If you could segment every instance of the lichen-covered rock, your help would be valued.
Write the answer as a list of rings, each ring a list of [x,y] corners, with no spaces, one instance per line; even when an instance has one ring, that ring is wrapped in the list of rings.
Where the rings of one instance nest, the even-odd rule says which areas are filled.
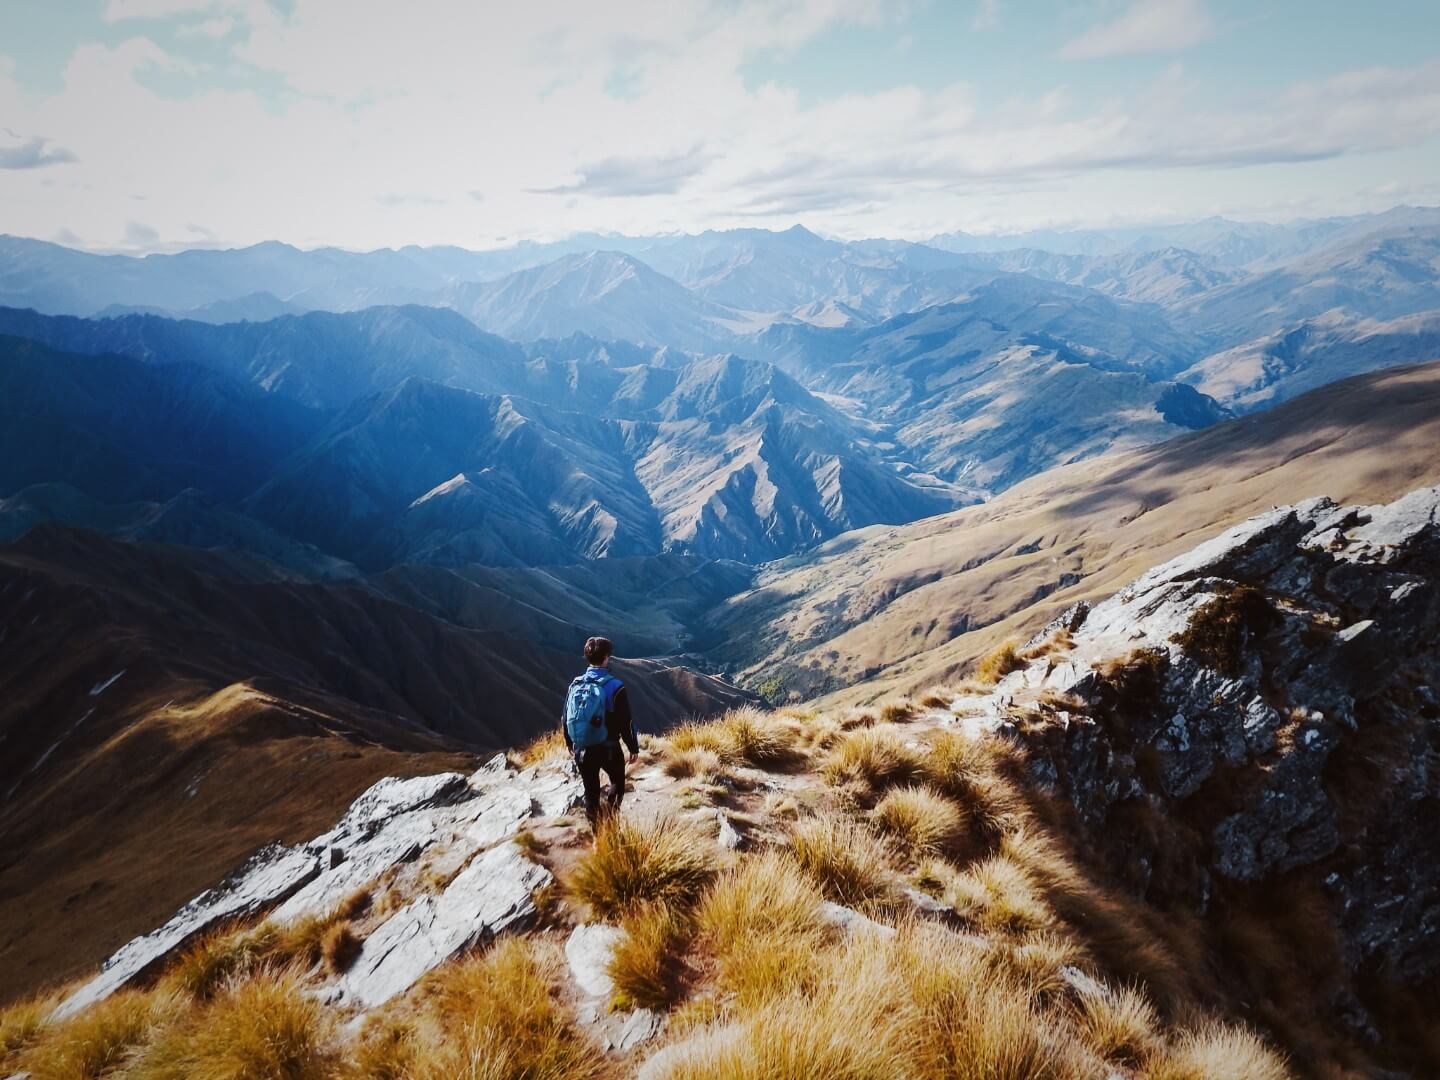
[[[1204,912],[1216,880],[1255,884],[1308,868],[1337,900],[1351,969],[1391,971],[1411,980],[1440,975],[1440,793],[1432,763],[1440,760],[1440,514],[1440,488],[1425,488],[1384,507],[1342,506],[1318,498],[1256,516],[1151,571],[1090,610],[1068,612],[1034,639],[1036,645],[1065,629],[1071,645],[1005,677],[988,703],[994,729],[1027,744],[1031,776],[1070,799],[1099,844],[1113,844],[1121,877],[1143,890],[1166,888],[1164,901]],[[1172,822],[1163,844],[1142,823],[1158,813]],[[1044,712],[1044,724],[1008,719],[1027,707]],[[1152,870],[1163,861],[1172,869],[1152,885]]]

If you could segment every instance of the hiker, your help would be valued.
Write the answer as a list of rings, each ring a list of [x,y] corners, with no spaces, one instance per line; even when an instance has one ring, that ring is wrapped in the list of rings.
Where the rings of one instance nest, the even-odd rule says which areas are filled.
[[[566,745],[573,754],[583,785],[586,815],[593,829],[599,823],[602,809],[599,773],[604,771],[610,783],[604,809],[606,816],[618,810],[624,795],[626,758],[621,748],[622,739],[629,752],[629,762],[634,763],[638,757],[638,742],[633,729],[627,692],[622,681],[608,671],[613,649],[611,641],[603,637],[590,637],[584,644],[584,655],[589,665],[586,671],[571,682],[566,698],[562,724]]]

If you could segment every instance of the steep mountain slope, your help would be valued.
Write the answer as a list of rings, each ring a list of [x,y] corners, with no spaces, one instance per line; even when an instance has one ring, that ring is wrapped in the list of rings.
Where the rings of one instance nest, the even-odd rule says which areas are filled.
[[[175,547],[114,543],[91,533],[45,526],[0,552],[0,746],[0,941],[6,990],[110,948],[142,929],[263,842],[306,834],[381,774],[451,767],[479,750],[521,742],[554,725],[565,683],[577,667],[576,643],[593,629],[571,625],[562,648],[527,639],[517,617],[474,630],[361,584],[325,585],[286,580],[257,560]],[[648,729],[746,700],[736,689],[666,662],[618,661],[617,670],[631,682],[636,716]],[[63,949],[43,926],[58,911],[74,922]]]
[[[756,340],[765,353],[813,387],[849,400],[857,411],[894,426],[896,440],[914,455],[916,465],[951,481],[994,492],[1052,466],[1119,448],[1155,442],[1223,418],[1225,412],[1188,387],[1154,379],[1150,373],[1178,369],[1197,351],[1196,343],[1173,331],[1154,309],[1123,307],[1095,293],[1013,275],[976,290],[968,300],[893,319],[872,328],[848,331],[774,326]]]
[[[250,499],[248,509],[282,531],[370,567],[403,559],[440,563],[538,564],[673,551],[756,561],[807,545],[861,523],[908,521],[959,503],[955,492],[930,479],[899,474],[852,433],[855,426],[768,365],[720,356],[674,369],[650,369],[643,394],[629,378],[616,391],[629,410],[659,419],[619,420],[409,380],[393,391],[357,403]]]
[[[89,357],[56,352],[28,340],[0,336],[0,497],[34,484],[58,481],[106,500],[165,499],[187,487],[201,487],[222,498],[241,498],[316,432],[323,417],[294,402],[272,396],[188,363],[156,368],[116,356]]]
[[[839,537],[809,554],[777,562],[758,578],[754,590],[725,603],[712,616],[711,653],[773,697],[848,690],[846,697],[873,697],[889,689],[922,687],[952,677],[1009,635],[1027,633],[1069,602],[1105,595],[1125,580],[1248,515],[1287,501],[1328,492],[1344,501],[1387,501],[1418,485],[1440,481],[1440,363],[1393,369],[1336,383],[1260,413],[1156,446],[1056,470],[1013,488],[988,503],[897,529],[869,529]]]
[[[1414,362],[1417,357],[1440,355],[1440,312],[1424,312],[1391,320],[1358,319],[1337,309],[1272,335],[1206,357],[1176,377],[1240,412],[1263,408],[1340,379],[1394,365]]]
[[[1173,314],[1178,325],[1209,332],[1224,344],[1234,344],[1278,331],[1290,324],[1339,308],[1359,317],[1386,319],[1440,308],[1440,225],[1428,224],[1370,233],[1326,247],[1270,270],[1199,294],[1178,306]]]
[[[377,307],[354,313],[314,312],[257,323],[218,325],[143,315],[97,320],[42,316],[32,311],[0,308],[0,332],[29,338],[64,351],[87,354],[114,353],[157,364],[194,363],[316,408],[341,408],[359,396],[387,389],[412,376],[484,392],[521,391],[527,383],[525,355],[516,345],[483,332],[454,312],[422,307]]]

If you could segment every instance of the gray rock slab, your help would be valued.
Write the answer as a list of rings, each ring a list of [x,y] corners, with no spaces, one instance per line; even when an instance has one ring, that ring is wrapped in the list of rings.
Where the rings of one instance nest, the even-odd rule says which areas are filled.
[[[554,879],[547,869],[526,859],[518,846],[507,842],[479,856],[438,895],[419,898],[397,912],[366,939],[344,982],[347,1000],[371,1009],[410,989],[424,974],[467,948],[512,927],[521,926],[536,914],[531,894]]]
[[[128,984],[209,929],[226,920],[248,916],[265,909],[294,893],[320,872],[320,859],[309,849],[273,845],[258,852],[237,871],[219,885],[195,897],[158,929],[125,944],[104,963],[99,974],[59,1005],[53,1015],[56,1020],[71,1016]]]
[[[600,923],[578,925],[567,940],[565,948],[566,957],[572,976],[581,989],[593,997],[609,999],[615,987],[607,971],[614,948],[626,935],[619,927]]]

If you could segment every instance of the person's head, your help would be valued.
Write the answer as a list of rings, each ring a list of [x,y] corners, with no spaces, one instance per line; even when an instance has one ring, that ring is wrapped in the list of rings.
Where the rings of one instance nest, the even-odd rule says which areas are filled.
[[[603,637],[595,636],[587,639],[584,646],[584,656],[591,665],[599,667],[608,665],[613,649],[612,641]]]

